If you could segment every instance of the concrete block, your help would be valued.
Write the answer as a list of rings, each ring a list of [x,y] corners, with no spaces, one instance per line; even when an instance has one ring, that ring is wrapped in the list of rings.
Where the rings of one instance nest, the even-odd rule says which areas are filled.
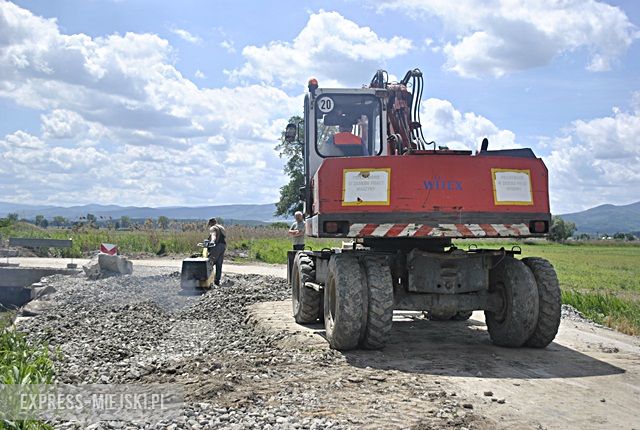
[[[102,254],[98,254],[98,259],[101,272],[107,271],[112,272],[118,274],[133,274],[133,263],[125,257],[117,255],[111,255],[100,253]]]
[[[103,277],[121,274],[133,274],[133,263],[125,257],[116,255],[114,256],[101,253],[92,258],[88,263],[83,266],[85,273],[89,279],[96,279]]]

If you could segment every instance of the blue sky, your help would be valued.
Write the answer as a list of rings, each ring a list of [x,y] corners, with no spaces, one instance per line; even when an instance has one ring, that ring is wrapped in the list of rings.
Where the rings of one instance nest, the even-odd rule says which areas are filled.
[[[573,212],[604,203],[624,204],[640,200],[640,4],[634,1],[604,2],[600,1],[418,0],[363,1],[179,1],[0,1],[0,201],[69,205],[87,203],[161,206],[275,202],[286,179],[282,173],[282,162],[273,148],[288,117],[299,112],[306,79],[315,75],[323,86],[359,86],[367,82],[380,67],[401,78],[409,68],[422,68],[426,83],[421,113],[426,136],[454,148],[474,148],[487,135],[495,148],[531,146],[549,167],[553,213]]]

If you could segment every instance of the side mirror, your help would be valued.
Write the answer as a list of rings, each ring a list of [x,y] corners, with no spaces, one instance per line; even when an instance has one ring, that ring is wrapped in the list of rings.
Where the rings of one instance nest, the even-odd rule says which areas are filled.
[[[297,125],[293,123],[289,123],[286,127],[285,132],[285,141],[290,142],[291,142],[295,141],[298,134],[298,129]]]

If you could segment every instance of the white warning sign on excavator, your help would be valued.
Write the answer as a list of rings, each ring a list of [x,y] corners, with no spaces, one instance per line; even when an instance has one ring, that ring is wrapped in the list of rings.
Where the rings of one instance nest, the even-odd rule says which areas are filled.
[[[533,198],[531,182],[531,175],[530,170],[503,169],[493,168],[491,170],[493,183],[494,201],[495,205],[533,205]]]
[[[348,206],[371,205],[390,205],[390,168],[379,168],[375,169],[343,169],[343,185],[342,206]]]

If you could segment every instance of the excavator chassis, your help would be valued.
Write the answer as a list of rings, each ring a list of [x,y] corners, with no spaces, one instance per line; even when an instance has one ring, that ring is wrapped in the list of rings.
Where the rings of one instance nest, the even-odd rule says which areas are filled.
[[[489,334],[495,344],[511,347],[529,346],[544,347],[555,337],[559,323],[560,298],[555,272],[549,263],[541,259],[516,259],[520,248],[491,250],[474,249],[465,251],[453,247],[447,251],[437,252],[422,251],[417,249],[391,252],[368,249],[309,251],[290,251],[288,273],[293,295],[293,314],[298,323],[314,323],[324,321],[328,340],[332,348],[346,350],[358,348],[377,349],[384,347],[390,335],[394,310],[424,311],[433,320],[467,320],[473,311],[483,310],[486,316]],[[557,315],[548,320],[547,314]]]

